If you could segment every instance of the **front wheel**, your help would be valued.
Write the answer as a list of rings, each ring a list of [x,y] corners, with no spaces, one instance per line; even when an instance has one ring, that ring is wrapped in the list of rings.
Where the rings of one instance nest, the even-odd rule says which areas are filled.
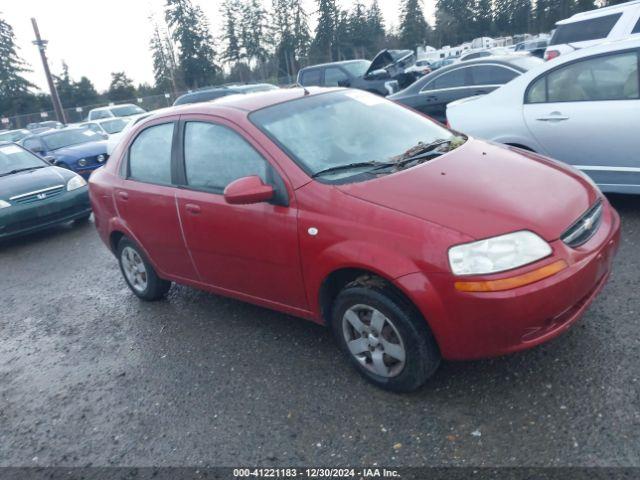
[[[358,371],[373,384],[384,389],[399,392],[409,392],[418,389],[434,374],[438,367],[441,359],[438,347],[428,326],[420,314],[402,298],[390,290],[371,287],[355,286],[344,289],[338,296],[334,305],[332,321],[333,332],[340,345]]]
[[[122,273],[128,285],[134,294],[140,298],[147,301],[154,301],[163,298],[171,287],[171,282],[164,280],[159,277],[138,246],[126,237],[123,237],[118,244],[118,259]]]

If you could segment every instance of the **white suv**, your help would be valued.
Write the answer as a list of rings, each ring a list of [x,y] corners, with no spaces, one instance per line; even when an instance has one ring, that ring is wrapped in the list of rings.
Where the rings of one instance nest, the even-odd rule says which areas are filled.
[[[106,107],[96,108],[89,111],[87,121],[92,121],[109,118],[129,117],[130,116],[143,114],[147,112],[137,105],[131,104],[123,104],[119,105],[114,105]]]
[[[619,40],[633,34],[640,34],[640,0],[633,1],[576,14],[569,18],[556,23],[556,29],[545,52],[544,59],[549,60],[577,49],[593,46],[607,40]]]

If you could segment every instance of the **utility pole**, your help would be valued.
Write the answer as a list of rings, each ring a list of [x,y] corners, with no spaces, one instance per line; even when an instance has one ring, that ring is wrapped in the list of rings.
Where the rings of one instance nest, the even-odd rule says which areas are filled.
[[[50,92],[53,105],[56,115],[58,121],[64,124],[67,123],[65,115],[57,90],[50,71],[45,51],[48,41],[41,39],[39,29],[35,18],[31,19],[36,38],[33,42],[39,49],[46,77]]]

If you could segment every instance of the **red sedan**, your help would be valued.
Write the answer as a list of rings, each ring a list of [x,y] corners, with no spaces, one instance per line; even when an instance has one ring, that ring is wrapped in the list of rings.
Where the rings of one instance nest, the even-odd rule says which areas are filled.
[[[125,137],[105,167],[95,172],[90,179],[90,193],[99,235],[118,258],[124,278],[135,295],[148,301],[164,297],[173,281],[250,302],[327,325],[357,369],[372,382],[389,390],[406,391],[418,388],[435,372],[442,358],[456,360],[496,356],[532,347],[559,335],[579,318],[607,281],[619,240],[619,216],[589,179],[572,168],[534,154],[462,136],[409,109],[365,92],[340,89],[289,89],[179,107],[158,113],[139,123]]]

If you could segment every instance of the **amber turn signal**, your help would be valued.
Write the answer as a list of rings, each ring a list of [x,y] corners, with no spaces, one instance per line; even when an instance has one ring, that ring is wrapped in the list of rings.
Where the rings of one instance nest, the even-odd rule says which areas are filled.
[[[471,282],[455,282],[455,289],[465,292],[496,292],[508,290],[531,284],[549,277],[558,273],[568,267],[567,263],[563,259],[527,273],[513,277],[495,280]]]

